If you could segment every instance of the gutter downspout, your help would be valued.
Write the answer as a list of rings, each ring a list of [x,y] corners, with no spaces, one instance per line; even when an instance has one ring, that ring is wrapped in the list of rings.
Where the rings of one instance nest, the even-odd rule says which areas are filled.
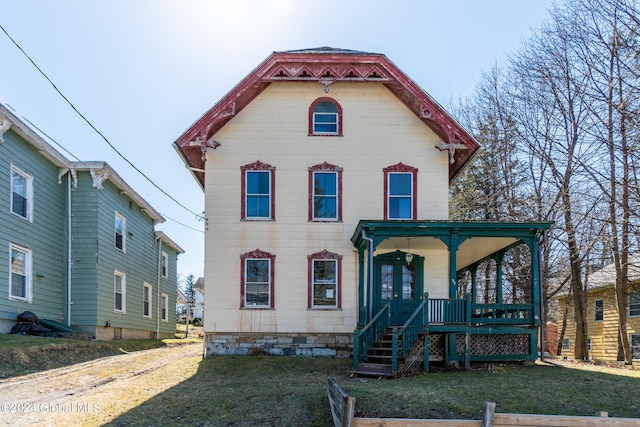
[[[157,300],[156,323],[156,339],[159,339],[160,319],[160,286],[162,255],[162,241],[158,236],[157,240],[158,244],[158,257],[157,280]]]
[[[71,317],[72,315],[72,282],[71,278],[72,270],[72,256],[71,252],[72,248],[72,215],[71,211],[72,207],[71,198],[71,186],[72,174],[70,169],[67,175],[67,326],[71,327],[72,323]]]
[[[365,231],[366,230],[362,230],[362,239],[367,241],[369,243],[368,258],[368,316],[367,323],[372,319],[373,315],[373,259],[373,239],[366,236]]]

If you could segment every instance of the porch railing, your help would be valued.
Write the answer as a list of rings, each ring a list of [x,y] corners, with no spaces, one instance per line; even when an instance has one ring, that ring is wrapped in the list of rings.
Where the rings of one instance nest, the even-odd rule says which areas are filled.
[[[435,298],[433,299],[429,299],[429,315],[428,319],[430,324],[464,324],[469,323],[470,318],[469,303],[469,298],[459,299],[451,299]]]
[[[367,353],[368,349],[372,346],[374,342],[382,337],[390,323],[390,319],[391,313],[389,304],[385,304],[381,309],[364,328],[355,330],[353,344],[354,351],[353,364],[354,370],[357,370],[359,361],[362,356]]]
[[[398,369],[398,357],[399,353],[404,357],[413,346],[418,337],[419,333],[425,331],[428,325],[429,307],[429,301],[428,294],[425,293],[422,301],[411,316],[402,327],[393,329],[392,336],[392,373],[396,376]],[[398,347],[400,338],[402,344],[399,352]]]
[[[523,324],[531,322],[533,314],[533,304],[470,304],[471,324]]]

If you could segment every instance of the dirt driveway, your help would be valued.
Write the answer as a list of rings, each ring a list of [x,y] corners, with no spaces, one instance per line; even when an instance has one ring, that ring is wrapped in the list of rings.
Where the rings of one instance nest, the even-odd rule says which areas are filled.
[[[0,426],[95,426],[104,424],[162,392],[194,375],[202,358],[202,344],[188,344],[123,354],[25,376],[0,380]]]

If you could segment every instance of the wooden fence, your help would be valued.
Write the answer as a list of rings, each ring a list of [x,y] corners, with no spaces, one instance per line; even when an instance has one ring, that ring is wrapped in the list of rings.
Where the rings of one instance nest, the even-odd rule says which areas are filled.
[[[507,414],[495,413],[495,402],[485,402],[483,420],[453,420],[431,419],[365,418],[354,417],[353,412],[355,408],[355,398],[349,396],[340,388],[335,379],[330,377],[328,381],[328,395],[335,427],[640,427],[640,419],[620,418],[609,418],[607,413],[601,412],[596,417],[578,416],[564,416],[521,414]]]

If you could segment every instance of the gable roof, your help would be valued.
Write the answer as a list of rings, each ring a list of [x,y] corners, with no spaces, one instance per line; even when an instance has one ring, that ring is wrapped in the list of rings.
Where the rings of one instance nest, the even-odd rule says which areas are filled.
[[[40,130],[26,119],[0,98],[0,143],[3,142],[3,133],[10,129],[18,134],[41,154],[59,168],[72,170],[72,174],[76,171],[100,171],[103,177],[111,181],[117,188],[125,193],[144,210],[147,215],[156,223],[161,223],[166,221],[158,211],[157,211],[145,200],[105,162],[91,161],[70,161],[50,144],[45,139]]]
[[[0,143],[3,142],[2,134],[10,129],[14,131],[46,158],[55,165],[60,168],[69,168],[71,164],[70,161],[46,141],[43,137],[28,120],[23,117],[8,104],[0,98]]]
[[[273,82],[292,81],[317,82],[326,85],[336,82],[376,82],[382,84],[407,106],[412,112],[430,128],[450,147],[439,146],[438,149],[450,149],[452,154],[449,169],[449,181],[451,182],[471,159],[480,146],[440,105],[388,59],[385,55],[337,48],[323,47],[319,48],[274,52],[192,125],[172,144],[203,189],[204,187],[204,159],[207,148],[216,148],[216,143],[208,140]]]
[[[612,263],[608,265],[588,276],[587,287],[588,291],[615,286],[616,278],[615,264]],[[628,265],[628,274],[627,274],[629,283],[640,282],[640,253],[629,256],[627,263]]]

